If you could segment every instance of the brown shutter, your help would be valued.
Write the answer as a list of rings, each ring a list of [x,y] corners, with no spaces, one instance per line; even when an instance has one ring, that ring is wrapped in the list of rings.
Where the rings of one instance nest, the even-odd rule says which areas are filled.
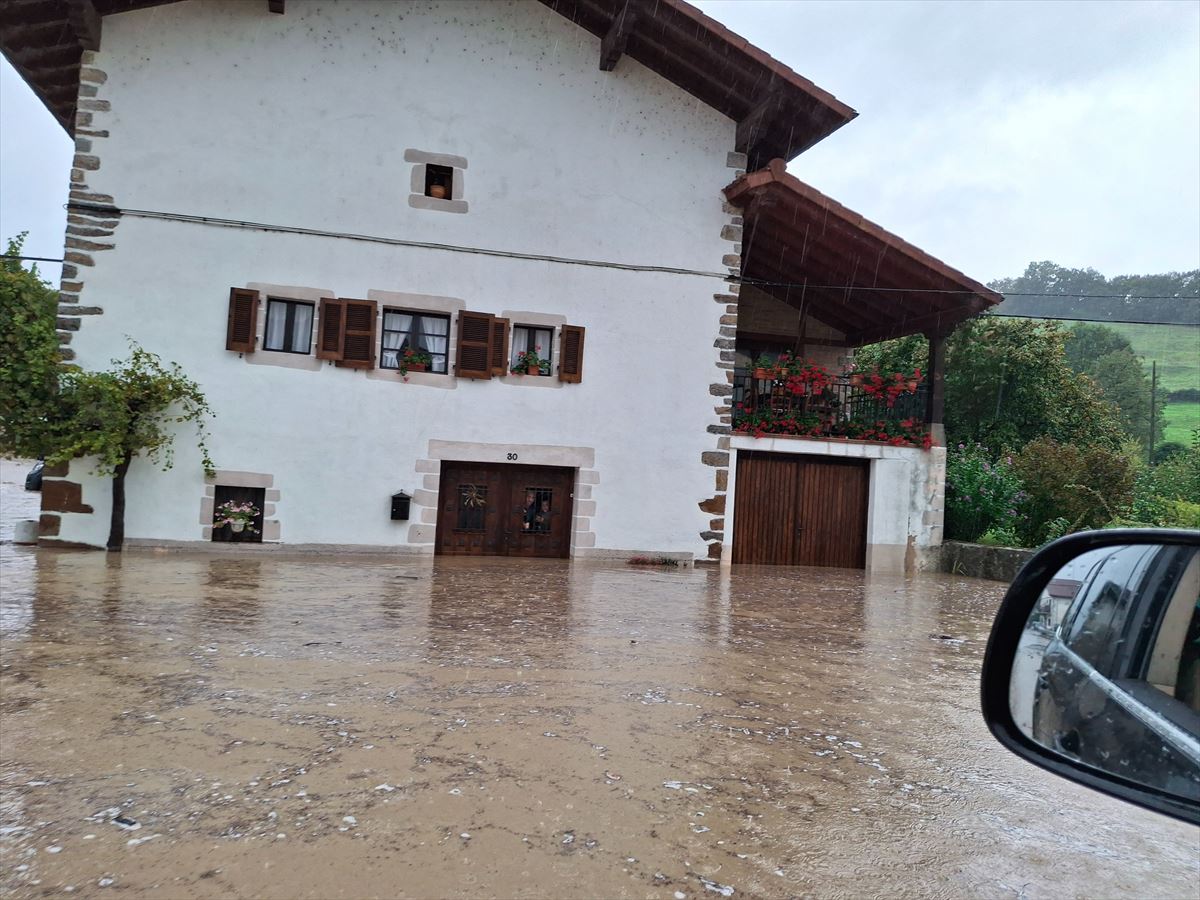
[[[341,299],[344,312],[344,330],[342,346],[342,358],[338,365],[344,367],[369,369],[374,367],[376,356],[375,347],[377,304],[373,301]]]
[[[582,381],[583,357],[585,330],[582,326],[563,325],[561,333],[561,344],[559,370],[558,379],[563,382],[578,383]]]
[[[501,318],[492,318],[490,349],[491,369],[493,375],[505,375],[509,369],[508,351],[509,347],[509,332],[510,320]]]
[[[239,352],[254,352],[256,345],[257,316],[259,304],[259,292],[246,289],[230,288],[227,327],[227,338],[226,349]]]
[[[460,311],[458,318],[458,327],[456,365],[456,374],[461,378],[491,379],[492,375],[492,324],[494,317],[489,314],[465,311]]]
[[[344,329],[344,307],[342,301],[331,298],[321,298],[319,310],[319,330],[316,353],[317,359],[341,360]]]

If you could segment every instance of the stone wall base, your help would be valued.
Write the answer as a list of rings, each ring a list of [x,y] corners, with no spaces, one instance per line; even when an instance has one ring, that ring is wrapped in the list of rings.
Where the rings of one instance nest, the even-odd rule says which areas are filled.
[[[952,541],[945,541],[941,546],[938,570],[950,574],[1004,582],[1011,582],[1023,566],[1034,554],[1035,550],[999,547]]]

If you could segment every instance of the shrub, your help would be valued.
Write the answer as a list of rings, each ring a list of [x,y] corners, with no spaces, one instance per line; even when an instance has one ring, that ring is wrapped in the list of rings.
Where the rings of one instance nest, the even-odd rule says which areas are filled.
[[[990,529],[978,539],[978,543],[986,545],[1002,547],[1019,547],[1023,545],[1014,527],[999,527]]]
[[[1129,511],[1132,502],[1135,476],[1133,462],[1121,453],[1094,446],[1085,450],[1059,443],[1049,438],[1040,438],[1026,445],[1014,458],[1014,467],[1028,494],[1026,509],[1028,516],[1019,526],[1021,537],[1033,547],[1069,532],[1100,527]]]
[[[1016,528],[1023,519],[1023,505],[1025,498],[1022,482],[1015,471],[1010,456],[995,460],[988,449],[978,444],[959,444],[957,449],[951,449],[947,458],[945,530],[948,538],[973,541],[988,531],[1004,531]]]

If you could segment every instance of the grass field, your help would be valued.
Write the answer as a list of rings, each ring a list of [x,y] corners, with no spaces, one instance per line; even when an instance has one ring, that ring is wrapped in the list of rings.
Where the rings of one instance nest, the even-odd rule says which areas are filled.
[[[1126,337],[1132,345],[1135,352],[1143,358],[1148,371],[1152,361],[1156,361],[1160,387],[1166,392],[1189,388],[1200,389],[1200,327],[1169,325],[1128,325],[1103,323]]]
[[[1190,403],[1168,403],[1164,410],[1164,418],[1167,424],[1163,436],[1164,441],[1172,441],[1185,445],[1190,445],[1192,430],[1200,426],[1200,403],[1192,402]]]
[[[1148,372],[1152,361],[1156,362],[1160,389],[1164,395],[1172,391],[1191,388],[1200,390],[1200,327],[1161,325],[1124,325],[1114,324],[1108,326],[1125,336],[1131,343],[1135,352],[1143,358]],[[1167,423],[1163,439],[1187,445],[1191,440],[1191,431],[1200,426],[1200,402],[1168,402],[1164,410],[1164,417]]]

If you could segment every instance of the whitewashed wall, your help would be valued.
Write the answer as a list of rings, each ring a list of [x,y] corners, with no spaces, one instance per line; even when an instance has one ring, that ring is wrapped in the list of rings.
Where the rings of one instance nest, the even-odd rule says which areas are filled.
[[[115,233],[115,249],[97,252],[78,302],[105,310],[85,319],[71,346],[83,366],[98,369],[125,352],[126,336],[180,364],[201,384],[217,414],[211,425],[211,451],[219,469],[273,474],[283,542],[394,545],[406,542],[407,526],[388,521],[386,499],[395,490],[421,487],[415,466],[433,440],[575,446],[595,449],[595,547],[705,553],[699,535],[710,519],[696,504],[713,493],[713,471],[699,461],[713,441],[715,371],[722,282],[701,277],[636,273],[124,217]],[[107,74],[91,128],[109,130],[91,149],[100,162],[87,183],[126,207],[563,256],[716,270],[727,252],[720,189],[733,177],[726,165],[734,123],[626,57],[611,74],[597,70],[599,41],[536,2],[445,3],[290,0],[285,16],[268,15],[265,2],[191,2],[108,16],[95,66]],[[307,286],[354,298],[379,290],[447,296],[476,311],[520,310],[557,315],[587,328],[583,383],[555,389],[451,379],[453,389],[390,382],[326,365],[314,372],[249,363],[224,349],[228,288],[254,282]],[[165,475],[139,459],[130,471],[126,535],[131,539],[197,540],[203,480],[189,431],[178,437],[176,467]],[[466,215],[412,208],[406,148],[465,157]],[[102,545],[108,529],[108,484],[88,477],[86,461],[71,469],[95,515],[64,514],[59,539]]]

